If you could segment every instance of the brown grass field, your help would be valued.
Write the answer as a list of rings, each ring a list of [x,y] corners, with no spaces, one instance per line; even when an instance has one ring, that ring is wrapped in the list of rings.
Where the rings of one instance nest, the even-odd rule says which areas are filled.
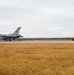
[[[74,44],[0,44],[0,75],[74,75]]]

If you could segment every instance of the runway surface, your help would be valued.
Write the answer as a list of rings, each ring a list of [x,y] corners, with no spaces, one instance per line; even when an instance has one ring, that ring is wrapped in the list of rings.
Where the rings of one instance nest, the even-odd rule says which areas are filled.
[[[8,42],[4,41],[0,41],[0,44],[17,44],[18,43],[20,44],[23,43],[21,44],[25,43],[23,44],[30,43],[74,43],[74,41],[70,40],[28,40],[26,41],[6,41]]]

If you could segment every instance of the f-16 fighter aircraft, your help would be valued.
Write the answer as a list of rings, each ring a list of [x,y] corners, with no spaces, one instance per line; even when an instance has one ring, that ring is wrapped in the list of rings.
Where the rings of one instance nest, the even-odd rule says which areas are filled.
[[[22,27],[18,27],[15,32],[14,32],[10,34],[0,34],[0,37],[2,37],[2,40],[9,41],[13,40],[17,38],[24,37],[20,35],[19,36],[19,32],[21,28]]]

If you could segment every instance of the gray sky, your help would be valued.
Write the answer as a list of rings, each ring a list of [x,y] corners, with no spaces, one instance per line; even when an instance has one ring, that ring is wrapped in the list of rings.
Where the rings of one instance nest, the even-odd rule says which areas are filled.
[[[0,33],[10,33],[14,31],[17,27],[21,26],[22,28],[20,34],[24,35],[24,37],[70,37],[74,36],[74,0],[0,0]]]

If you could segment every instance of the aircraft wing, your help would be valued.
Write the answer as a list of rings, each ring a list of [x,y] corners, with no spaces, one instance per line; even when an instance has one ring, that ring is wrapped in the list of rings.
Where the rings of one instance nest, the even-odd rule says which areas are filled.
[[[15,37],[12,35],[8,35],[0,34],[0,37],[6,38],[9,37]]]
[[[0,34],[0,37],[8,37],[6,35],[2,34]]]

